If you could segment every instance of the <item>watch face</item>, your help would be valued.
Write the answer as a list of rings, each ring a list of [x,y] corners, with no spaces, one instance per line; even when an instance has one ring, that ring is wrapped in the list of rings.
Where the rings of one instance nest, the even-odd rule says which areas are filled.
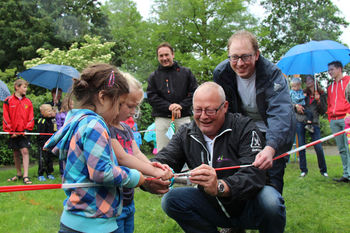
[[[223,183],[219,181],[218,184],[218,191],[219,193],[223,193],[225,189],[225,187]]]

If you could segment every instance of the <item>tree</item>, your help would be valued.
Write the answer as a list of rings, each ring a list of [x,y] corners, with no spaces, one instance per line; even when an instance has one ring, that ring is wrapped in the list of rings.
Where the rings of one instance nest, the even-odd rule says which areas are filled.
[[[80,42],[84,40],[83,37],[88,34],[95,36],[99,36],[108,35],[108,30],[107,17],[101,10],[101,3],[96,0],[49,0],[51,1],[43,0],[38,0],[38,6],[43,15],[49,18],[53,29],[55,39],[59,40],[62,44],[68,47],[74,42]]]
[[[0,66],[1,70],[5,70],[7,68],[16,68],[20,69],[23,68],[23,61],[36,56],[35,51],[40,47],[49,48],[53,45],[50,44],[52,36],[50,22],[39,12],[36,1],[26,1],[4,0],[0,0],[0,31],[1,35],[0,42]]]
[[[126,71],[135,73],[141,81],[145,82],[148,76],[155,67],[154,61],[155,55],[155,45],[153,40],[151,40],[152,35],[157,25],[150,23],[152,22],[143,21],[141,16],[137,9],[135,2],[131,0],[108,0],[102,8],[103,12],[108,15],[110,34],[115,44],[113,48],[114,55],[112,62]]]
[[[31,1],[5,0],[0,0],[0,32],[2,36],[0,39],[0,69],[4,70],[7,68],[16,68],[23,71],[23,61],[37,56],[36,51],[39,48],[51,49],[56,48],[67,48],[75,41],[82,42],[84,34],[97,35],[109,35],[103,31],[108,30],[107,25],[107,17],[101,12],[100,3],[95,0],[35,0]]]
[[[337,41],[342,32],[340,27],[349,25],[340,15],[339,9],[333,4],[331,0],[262,0],[261,5],[266,9],[268,16],[263,21],[260,33],[262,49],[265,55],[269,56],[276,62],[292,47],[298,44],[302,44],[314,40],[324,40],[328,39]]]
[[[111,50],[115,43],[113,42],[109,42],[101,43],[100,38],[98,37],[92,37],[86,34],[84,37],[85,42],[80,43],[76,42],[72,44],[70,48],[67,51],[56,48],[51,51],[43,48],[38,49],[37,52],[40,56],[40,57],[24,62],[24,65],[28,68],[41,64],[55,64],[72,66],[80,71],[86,67],[90,64],[95,63],[110,63],[113,53]]]
[[[212,72],[216,65],[222,60],[227,57],[226,48],[227,41],[234,31],[238,29],[254,29],[256,21],[249,13],[246,7],[241,0],[170,0],[156,0],[153,8],[156,15],[153,19],[159,26],[156,36],[159,42],[166,41],[170,42],[176,49],[176,56],[182,60],[183,65],[190,66],[198,79],[203,81],[212,79]],[[245,1],[249,4],[250,1]]]

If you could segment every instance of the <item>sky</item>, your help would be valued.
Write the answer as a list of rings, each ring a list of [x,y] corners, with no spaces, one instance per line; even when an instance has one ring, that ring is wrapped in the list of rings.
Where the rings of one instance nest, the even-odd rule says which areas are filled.
[[[350,0],[332,0],[335,5],[342,11],[343,15],[347,21],[348,22],[350,23]],[[153,2],[153,0],[133,0],[136,2],[138,10],[143,17],[147,18],[151,9],[151,6]],[[349,48],[350,44],[350,26],[347,27],[349,28],[343,29],[343,33],[340,39],[341,42],[348,45]],[[256,6],[253,6],[251,11],[257,15],[261,15],[261,12],[263,12],[263,9],[257,4],[254,5]]]

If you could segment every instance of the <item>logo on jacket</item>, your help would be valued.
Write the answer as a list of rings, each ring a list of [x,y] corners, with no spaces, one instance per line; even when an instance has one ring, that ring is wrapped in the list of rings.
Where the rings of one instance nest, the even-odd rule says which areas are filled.
[[[226,158],[224,158],[224,155],[222,155],[218,157],[217,162],[230,161],[230,159]]]
[[[274,91],[279,91],[280,90],[282,86],[280,84],[276,83],[274,83]]]
[[[257,131],[252,131],[252,138],[251,145],[250,145],[252,149],[252,151],[261,151],[262,147],[261,145],[261,141],[257,133],[255,132]]]

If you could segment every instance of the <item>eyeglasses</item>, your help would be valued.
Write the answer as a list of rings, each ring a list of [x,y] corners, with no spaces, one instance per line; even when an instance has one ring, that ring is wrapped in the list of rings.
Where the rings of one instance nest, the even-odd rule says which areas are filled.
[[[192,111],[194,115],[198,115],[197,116],[202,114],[203,110],[207,116],[213,116],[217,114],[218,110],[220,110],[220,109],[223,105],[225,102],[226,101],[222,102],[218,108],[216,109],[193,109],[193,111]]]
[[[249,59],[254,55],[252,54],[244,54],[240,56],[234,55],[228,56],[228,58],[229,58],[231,62],[236,63],[237,63],[240,58],[244,63],[245,63],[251,60]]]

